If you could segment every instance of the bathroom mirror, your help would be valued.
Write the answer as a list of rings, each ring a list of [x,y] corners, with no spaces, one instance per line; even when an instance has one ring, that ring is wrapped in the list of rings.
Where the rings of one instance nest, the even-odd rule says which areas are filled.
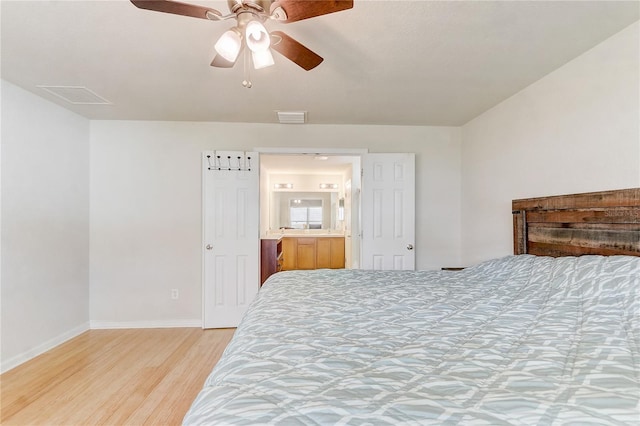
[[[338,208],[338,192],[308,192],[274,191],[271,193],[270,212],[270,222],[272,231],[283,229],[298,229],[302,230],[309,229],[317,230],[322,229],[328,230],[332,229],[336,229],[336,219]]]

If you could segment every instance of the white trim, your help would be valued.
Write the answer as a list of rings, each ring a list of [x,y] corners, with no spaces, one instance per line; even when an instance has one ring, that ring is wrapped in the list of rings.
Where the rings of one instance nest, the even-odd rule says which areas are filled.
[[[157,328],[202,328],[202,319],[186,319],[182,320],[133,321],[127,321],[123,322],[115,321],[91,321],[90,324],[91,329],[134,329]]]
[[[359,155],[366,154],[370,151],[366,148],[358,149],[349,148],[345,149],[341,148],[314,148],[292,147],[293,148],[285,147],[264,147],[260,148],[254,148],[253,151],[255,152],[267,154],[321,154],[344,155]]]
[[[294,147],[257,147],[252,150],[261,154],[303,155],[315,155],[344,156],[359,157],[360,163],[360,171],[354,168],[352,171],[352,180],[359,195],[362,185],[362,178],[361,173],[362,171],[363,157],[370,153],[368,148],[316,148]],[[353,219],[352,222],[352,232],[351,240],[352,242],[352,263],[351,267],[354,269],[360,269],[362,261],[361,256],[362,235],[361,231],[362,221],[360,205],[360,200],[358,200],[358,205],[351,206],[357,210],[357,228],[353,229]],[[262,208],[263,199],[260,199],[260,208]],[[260,161],[262,161],[262,155],[260,155]],[[258,177],[261,178],[262,174]]]
[[[203,329],[205,329],[205,286],[206,282],[205,267],[206,256],[205,249],[206,242],[205,227],[206,183],[206,173],[207,155],[214,155],[214,151],[203,151],[202,154],[201,179],[201,212],[200,210],[201,218],[201,246],[200,250],[201,254],[201,315],[199,326]]]
[[[60,345],[76,337],[90,329],[90,324],[87,322],[55,337],[33,348],[15,356],[7,360],[2,360],[0,367],[0,373],[4,373]]]

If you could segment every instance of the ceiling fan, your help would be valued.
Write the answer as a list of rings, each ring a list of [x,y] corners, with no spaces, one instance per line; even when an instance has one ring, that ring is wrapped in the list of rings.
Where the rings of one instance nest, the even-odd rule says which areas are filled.
[[[281,31],[268,32],[263,24],[267,20],[274,20],[285,23],[289,23],[345,10],[353,7],[353,0],[227,0],[230,14],[224,15],[216,9],[169,0],[130,0],[137,8],[216,21],[236,18],[237,24],[225,32],[214,45],[216,55],[211,63],[213,67],[229,68],[234,66],[242,50],[246,47],[251,53],[254,68],[258,69],[273,65],[272,49],[281,54],[299,66],[308,71],[319,65],[324,60],[320,56]]]

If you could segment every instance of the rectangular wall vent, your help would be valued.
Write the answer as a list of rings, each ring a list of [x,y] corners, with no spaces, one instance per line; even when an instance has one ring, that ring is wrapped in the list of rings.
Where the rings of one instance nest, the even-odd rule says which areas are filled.
[[[284,124],[304,124],[306,121],[306,111],[299,111],[291,112],[281,111],[277,111],[277,115],[278,117],[279,123]]]
[[[53,86],[39,85],[38,87],[72,104],[83,105],[108,105],[112,103],[97,94],[86,87],[76,86]]]

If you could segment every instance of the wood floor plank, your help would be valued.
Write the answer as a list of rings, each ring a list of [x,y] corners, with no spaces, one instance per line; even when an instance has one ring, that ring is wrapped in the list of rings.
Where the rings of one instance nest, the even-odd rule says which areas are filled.
[[[111,330],[91,330],[64,344],[0,376],[1,394],[1,407],[0,423],[8,425],[134,425],[149,424],[178,425],[235,331],[234,329],[204,330],[193,328],[173,329]]]
[[[202,363],[204,370],[211,371],[217,362],[228,342],[217,339],[201,339],[187,355],[187,360],[167,373],[161,382],[146,399],[144,404],[127,420],[125,424],[132,425],[146,424],[155,425],[161,425],[165,423],[165,419],[177,417],[183,417],[193,401],[194,397],[202,387],[203,381],[198,370],[191,367]],[[184,383],[182,399],[178,401],[171,391],[176,381],[180,381]]]

